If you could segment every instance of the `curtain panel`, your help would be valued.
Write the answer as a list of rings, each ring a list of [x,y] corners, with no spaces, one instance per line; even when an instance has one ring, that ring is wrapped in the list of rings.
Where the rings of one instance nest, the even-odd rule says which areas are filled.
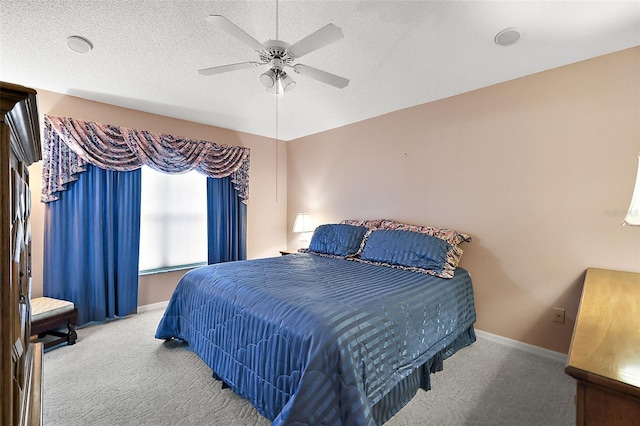
[[[65,190],[68,183],[76,180],[78,174],[84,172],[87,164],[92,164],[106,170],[129,171],[137,169],[144,165],[165,173],[179,173],[195,169],[209,177],[216,178],[231,177],[231,183],[244,204],[248,199],[249,171],[249,148],[221,145],[208,141],[187,139],[159,133],[101,124],[64,117],[45,115],[44,125],[42,202],[49,202],[58,199],[60,192]]]
[[[208,250],[208,264],[240,260],[246,260],[246,255],[247,207],[235,193],[230,177],[219,179],[207,178],[207,216]]]
[[[56,202],[45,204],[45,223],[43,291],[46,296],[74,302],[79,311],[78,325],[127,315],[136,311],[138,298],[138,270],[140,230],[141,171],[120,172],[103,170],[89,164],[85,173],[64,192]]]

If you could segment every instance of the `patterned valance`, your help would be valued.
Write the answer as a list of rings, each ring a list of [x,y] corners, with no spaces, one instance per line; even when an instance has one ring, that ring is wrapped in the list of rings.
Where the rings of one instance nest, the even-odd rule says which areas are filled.
[[[50,202],[58,199],[57,192],[64,191],[67,183],[77,180],[76,174],[85,171],[85,164],[92,164],[106,170],[129,171],[137,169],[144,165],[165,173],[179,173],[194,169],[210,177],[217,178],[232,176],[232,181],[241,199],[246,203],[248,196],[249,148],[220,145],[209,141],[193,140],[146,131],[82,121],[71,118],[45,115],[44,124],[42,202]]]

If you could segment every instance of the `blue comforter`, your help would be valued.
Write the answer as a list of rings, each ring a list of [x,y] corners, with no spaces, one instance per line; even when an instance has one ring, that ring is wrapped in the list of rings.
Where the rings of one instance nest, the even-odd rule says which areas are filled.
[[[373,425],[388,420],[377,418],[375,407],[395,388],[436,356],[446,356],[475,339],[472,326],[476,319],[470,275],[459,267],[451,280],[424,274],[345,260],[300,253],[279,257],[210,265],[190,271],[179,282],[156,332],[158,339],[178,338],[183,340],[238,394],[250,400],[259,412],[277,425]],[[391,415],[409,400],[396,401]]]

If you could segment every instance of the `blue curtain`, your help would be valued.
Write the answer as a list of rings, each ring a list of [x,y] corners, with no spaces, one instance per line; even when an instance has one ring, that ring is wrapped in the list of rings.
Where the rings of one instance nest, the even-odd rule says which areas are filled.
[[[231,176],[218,179],[207,177],[207,206],[208,240],[208,264],[246,259],[246,219],[247,215],[246,206],[241,200],[233,186]]]
[[[78,325],[126,315],[136,311],[138,296],[138,270],[140,235],[141,170],[126,172],[107,171],[87,164],[87,171],[79,174],[77,181],[68,184],[68,190],[59,193],[59,200],[46,204],[45,214],[44,269],[43,295],[75,302],[79,312]]]

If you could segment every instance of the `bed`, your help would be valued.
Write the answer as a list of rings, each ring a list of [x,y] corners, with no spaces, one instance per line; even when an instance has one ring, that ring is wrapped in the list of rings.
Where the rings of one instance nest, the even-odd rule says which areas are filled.
[[[214,377],[251,402],[260,413],[276,425],[374,425],[384,423],[405,405],[420,388],[430,389],[429,374],[442,369],[443,360],[475,341],[473,325],[476,319],[470,273],[456,265],[441,265],[451,260],[451,250],[461,255],[457,242],[469,241],[465,234],[453,240],[430,236],[447,244],[428,239],[428,249],[423,249],[426,233],[397,229],[382,230],[376,221],[376,227],[345,224],[322,225],[314,232],[308,252],[270,258],[224,263],[197,268],[184,275],[171,298],[156,333],[158,339],[182,339],[212,369]],[[414,248],[417,239],[421,248]]]

